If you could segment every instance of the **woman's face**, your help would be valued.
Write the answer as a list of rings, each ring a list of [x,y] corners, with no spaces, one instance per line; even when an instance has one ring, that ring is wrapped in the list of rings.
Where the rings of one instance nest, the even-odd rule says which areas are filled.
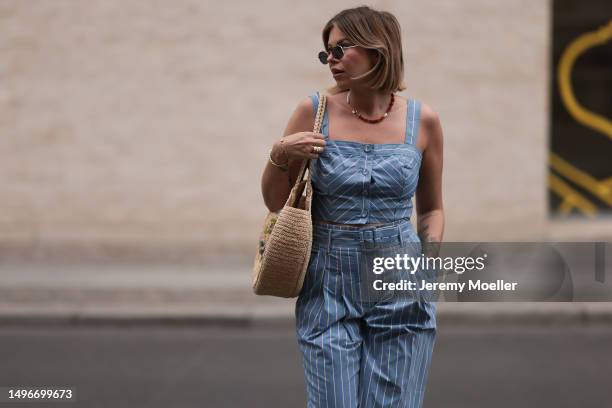
[[[356,77],[368,71],[375,64],[375,59],[371,51],[361,47],[345,48],[343,57],[339,60],[334,57],[329,51],[333,47],[337,45],[355,45],[351,41],[347,39],[344,33],[334,25],[330,31],[327,47],[328,53],[328,62],[330,70],[338,85],[347,85],[352,81],[350,77]],[[343,71],[339,73],[333,73],[336,71]]]

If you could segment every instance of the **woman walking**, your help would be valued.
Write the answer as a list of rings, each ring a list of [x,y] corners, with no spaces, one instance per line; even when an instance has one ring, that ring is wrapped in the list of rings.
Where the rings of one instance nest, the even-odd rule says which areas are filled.
[[[412,243],[425,250],[425,243],[442,241],[444,222],[441,187],[442,169],[442,130],[438,116],[428,105],[409,97],[403,98],[394,93],[406,89],[403,80],[404,67],[399,23],[392,14],[363,6],[341,11],[326,24],[322,33],[324,49],[318,56],[322,64],[328,64],[336,85],[327,90],[327,104],[320,135],[311,132],[320,94],[316,93],[302,101],[291,116],[283,137],[273,145],[262,179],[262,190],[265,203],[271,211],[278,211],[285,203],[303,160],[311,157],[312,182],[314,191],[312,210],[314,226],[311,256],[303,287],[295,307],[297,336],[303,358],[309,407],[421,407],[436,334],[435,302],[401,297],[365,302],[362,282],[368,273],[364,260],[370,250],[390,251]],[[410,222],[413,195],[416,201],[417,233]]]

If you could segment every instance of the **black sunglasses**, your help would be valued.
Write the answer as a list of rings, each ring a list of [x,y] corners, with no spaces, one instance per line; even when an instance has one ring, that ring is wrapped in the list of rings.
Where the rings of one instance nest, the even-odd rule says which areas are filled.
[[[336,45],[330,49],[330,51],[333,57],[337,59],[341,59],[344,55],[344,49],[350,48],[357,47],[357,45],[349,45],[351,46],[343,45]],[[329,54],[325,51],[321,51],[318,55],[319,60],[323,64],[327,64],[328,62],[328,58]]]

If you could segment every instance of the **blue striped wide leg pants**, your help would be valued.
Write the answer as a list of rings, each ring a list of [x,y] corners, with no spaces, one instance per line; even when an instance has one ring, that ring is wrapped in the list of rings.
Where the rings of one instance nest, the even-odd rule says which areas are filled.
[[[398,297],[370,300],[366,295],[362,281],[369,271],[364,271],[364,253],[368,248],[391,249],[412,242],[420,249],[419,240],[409,220],[401,220],[376,227],[360,227],[315,223],[311,257],[303,288],[296,302],[296,331],[304,365],[307,393],[307,407],[343,407],[347,408],[394,407],[421,408],[436,335],[435,302]]]

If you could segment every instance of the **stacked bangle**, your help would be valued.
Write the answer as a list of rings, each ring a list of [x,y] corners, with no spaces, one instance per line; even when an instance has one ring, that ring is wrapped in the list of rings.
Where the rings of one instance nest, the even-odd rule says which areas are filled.
[[[272,151],[272,149],[270,149],[269,154],[269,160],[271,164],[280,169],[283,171],[287,171],[288,169],[288,163],[282,165],[277,163],[273,160],[271,155]]]

